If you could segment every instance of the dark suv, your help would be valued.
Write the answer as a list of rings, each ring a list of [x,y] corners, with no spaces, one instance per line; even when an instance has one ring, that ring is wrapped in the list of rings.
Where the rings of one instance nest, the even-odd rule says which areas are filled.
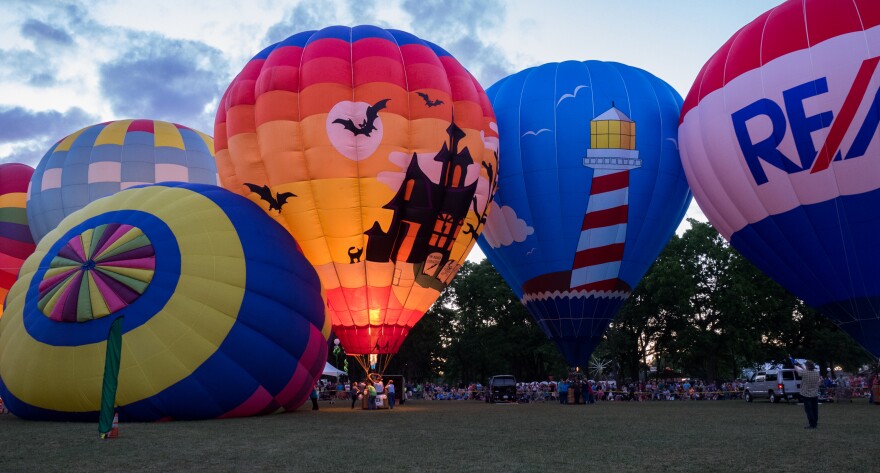
[[[499,375],[490,377],[487,385],[485,398],[487,403],[504,402],[516,402],[516,381],[513,375]]]

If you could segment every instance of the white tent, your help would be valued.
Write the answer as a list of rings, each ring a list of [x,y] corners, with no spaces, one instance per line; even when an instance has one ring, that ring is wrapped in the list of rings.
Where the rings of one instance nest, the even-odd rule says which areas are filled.
[[[340,375],[345,373],[345,372],[335,367],[331,363],[327,362],[323,371],[322,376],[327,376],[331,377],[336,378]]]

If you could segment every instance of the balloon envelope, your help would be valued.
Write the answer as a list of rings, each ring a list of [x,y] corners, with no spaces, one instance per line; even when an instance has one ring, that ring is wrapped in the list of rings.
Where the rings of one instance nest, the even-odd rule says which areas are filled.
[[[38,244],[36,251],[25,262],[19,279],[10,291],[6,312],[0,323],[0,394],[11,412],[24,419],[93,420],[98,417],[109,327],[122,316],[122,352],[116,399],[121,420],[199,419],[256,415],[298,408],[307,398],[324,365],[327,351],[321,329],[325,320],[320,284],[314,270],[296,249],[292,237],[250,201],[218,187],[197,184],[171,183],[129,189],[99,200],[68,216]]]
[[[584,366],[612,318],[677,228],[691,199],[678,156],[676,120],[682,99],[669,85],[643,70],[621,64],[595,61],[544,64],[502,79],[487,91],[498,118],[503,163],[499,175],[499,189],[480,246],[545,332],[559,346],[570,366]]]
[[[25,209],[27,188],[34,169],[27,165],[19,163],[0,164],[0,316],[3,311],[3,302],[9,289],[17,278],[20,267],[26,258],[33,252],[35,245],[30,233]]]
[[[880,205],[880,141],[876,136],[880,117],[880,4],[872,1],[794,0],[770,10],[739,30],[703,67],[685,101],[681,117],[680,136],[684,168],[698,204],[715,227],[740,252],[781,285],[825,314],[875,355],[880,355],[880,250],[876,242],[880,221],[876,208]]]
[[[181,125],[155,120],[119,120],[86,127],[62,139],[49,150],[37,166],[32,178],[27,208],[32,235],[37,242],[65,217],[93,201],[136,185],[168,181],[190,182],[217,185],[216,165],[213,159],[213,141],[209,136]]]
[[[478,82],[447,52],[408,33],[369,26],[335,27],[296,34],[258,53],[231,83],[221,102],[215,125],[218,167],[222,186],[252,199],[289,230],[321,277],[334,330],[348,354],[395,354],[406,335],[454,277],[482,229],[497,173],[497,138],[491,106]]]

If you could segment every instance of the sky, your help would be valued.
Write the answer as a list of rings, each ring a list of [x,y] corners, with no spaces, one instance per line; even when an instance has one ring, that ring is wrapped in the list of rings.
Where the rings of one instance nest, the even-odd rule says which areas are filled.
[[[93,123],[130,118],[150,118],[182,124],[213,135],[213,121],[219,99],[228,84],[250,58],[266,46],[299,32],[330,26],[368,24],[408,31],[443,47],[459,60],[486,88],[506,76],[529,67],[566,60],[610,60],[645,69],[672,85],[684,98],[701,67],[733,33],[781,0],[629,0],[617,2],[589,0],[568,1],[486,0],[320,0],[298,1],[254,0],[95,0],[91,1],[3,0],[0,4],[0,163],[21,162],[35,166],[52,144],[67,135]],[[685,217],[706,220],[694,202]],[[469,260],[483,259],[476,246]]]

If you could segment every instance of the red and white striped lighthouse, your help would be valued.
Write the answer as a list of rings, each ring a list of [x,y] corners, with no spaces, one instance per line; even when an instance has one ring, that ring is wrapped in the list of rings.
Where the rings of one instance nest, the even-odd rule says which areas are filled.
[[[583,161],[584,166],[594,169],[587,208],[583,221],[571,274],[570,286],[571,290],[602,291],[620,291],[625,285],[618,278],[625,245],[628,216],[628,199],[630,170],[640,167],[642,163],[635,147],[635,123],[611,103],[612,107],[591,121],[591,147]]]

